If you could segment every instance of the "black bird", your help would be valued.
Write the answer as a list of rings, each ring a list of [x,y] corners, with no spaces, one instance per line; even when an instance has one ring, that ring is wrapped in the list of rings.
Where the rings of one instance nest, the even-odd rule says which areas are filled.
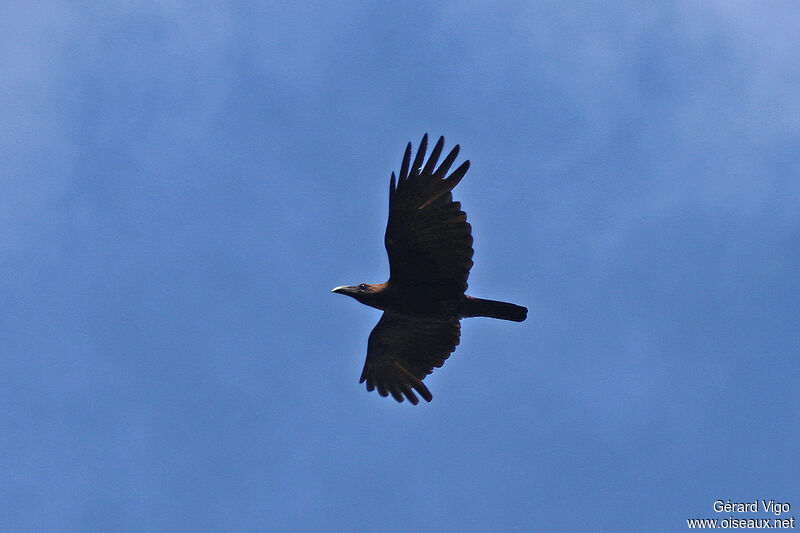
[[[430,403],[432,395],[422,381],[435,367],[440,368],[459,343],[461,318],[480,316],[521,322],[526,319],[528,309],[514,304],[471,297],[465,294],[473,254],[471,228],[459,203],[453,201],[451,192],[468,170],[470,161],[466,161],[445,178],[459,151],[456,146],[435,170],[445,140],[441,136],[423,168],[428,139],[425,133],[412,165],[410,163],[412,144],[407,145],[398,178],[391,174],[389,212],[385,241],[390,267],[390,277],[386,283],[336,287],[333,292],[350,296],[362,303],[383,310],[384,314],[369,336],[366,362],[360,379],[370,392],[376,388],[381,396],[391,395],[400,403],[405,397],[415,406],[419,401],[413,389]]]

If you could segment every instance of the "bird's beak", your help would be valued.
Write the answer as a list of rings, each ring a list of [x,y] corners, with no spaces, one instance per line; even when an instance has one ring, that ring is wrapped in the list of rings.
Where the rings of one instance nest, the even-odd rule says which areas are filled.
[[[346,286],[339,286],[335,288],[330,291],[334,293],[344,294],[348,294],[350,288],[352,287]]]

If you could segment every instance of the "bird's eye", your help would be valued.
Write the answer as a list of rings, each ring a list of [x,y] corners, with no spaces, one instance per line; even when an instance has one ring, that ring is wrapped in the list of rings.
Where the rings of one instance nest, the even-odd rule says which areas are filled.
[[[368,285],[364,283],[363,283],[359,285],[359,289],[362,290],[366,290],[368,289]]]

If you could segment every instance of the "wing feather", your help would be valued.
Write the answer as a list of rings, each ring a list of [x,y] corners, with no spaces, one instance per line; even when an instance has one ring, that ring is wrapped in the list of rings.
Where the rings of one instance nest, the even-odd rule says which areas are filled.
[[[431,154],[422,172],[423,175],[432,174],[439,157],[443,148],[444,138],[440,137]]]
[[[427,147],[427,142],[428,138],[426,132],[422,139],[413,164],[412,167],[412,175],[418,176],[422,170],[422,165]]]
[[[459,152],[458,144],[453,148],[438,168],[434,170],[444,144],[443,136],[438,140],[426,164],[422,166],[427,145],[427,133],[423,138],[414,160],[411,165],[411,144],[407,145],[398,179],[390,181],[390,208],[385,237],[385,242],[390,264],[390,280],[399,286],[436,287],[440,292],[444,287],[454,298],[465,291],[473,254],[471,228],[459,203],[453,201],[451,191],[465,175],[469,167],[469,161],[462,163],[451,175],[447,175]]]
[[[409,142],[406,149],[401,166],[400,173],[398,177],[398,183],[404,182],[407,178],[408,174],[409,164],[412,147],[411,143]]]
[[[432,395],[422,381],[435,368],[441,367],[460,341],[460,323],[456,319],[444,321],[427,321],[411,319],[387,312],[382,317],[369,336],[367,356],[360,382],[366,382],[367,391],[377,390],[382,397],[390,394],[400,403],[405,397],[415,406],[419,401],[414,391],[430,403]]]

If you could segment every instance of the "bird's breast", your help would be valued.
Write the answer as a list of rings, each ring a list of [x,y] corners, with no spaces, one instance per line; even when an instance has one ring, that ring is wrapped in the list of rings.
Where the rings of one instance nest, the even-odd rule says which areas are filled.
[[[456,297],[444,297],[429,289],[411,288],[402,288],[388,292],[384,304],[384,310],[411,317],[448,319],[458,315],[459,302],[463,299],[463,295]]]

